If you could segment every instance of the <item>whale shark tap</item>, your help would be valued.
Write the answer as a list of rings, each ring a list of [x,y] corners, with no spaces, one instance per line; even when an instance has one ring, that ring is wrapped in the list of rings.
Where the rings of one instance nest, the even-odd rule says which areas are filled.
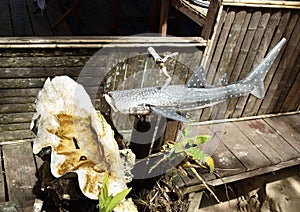
[[[264,98],[264,79],[273,62],[286,41],[284,37],[267,55],[245,78],[232,84],[226,85],[226,74],[221,80],[220,85],[215,87],[205,87],[205,77],[204,70],[200,67],[189,79],[185,85],[165,85],[161,87],[149,87],[125,90],[119,90],[111,91],[104,95],[106,100],[113,110],[120,113],[127,114],[144,115],[152,112],[158,115],[175,120],[187,123],[191,122],[188,119],[178,114],[177,112],[194,110],[211,106],[219,103],[233,97],[238,97],[246,95],[250,93],[256,97],[262,99]],[[156,53],[155,57],[159,57]]]

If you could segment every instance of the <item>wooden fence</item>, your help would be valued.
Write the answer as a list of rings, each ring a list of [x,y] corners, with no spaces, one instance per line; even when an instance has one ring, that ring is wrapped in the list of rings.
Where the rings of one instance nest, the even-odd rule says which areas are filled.
[[[270,8],[270,3],[262,2],[259,7],[258,2],[254,5],[244,4],[244,6],[236,1],[224,1],[220,8],[215,27],[210,43],[206,51],[202,62],[208,74],[208,81],[214,85],[225,72],[230,83],[243,78],[252,68],[256,66],[269,51],[284,37],[288,40],[280,53],[271,68],[265,80],[265,86],[266,94],[264,99],[260,100],[250,95],[229,100],[224,118],[236,118],[246,116],[260,115],[274,113],[299,110],[300,98],[300,74],[299,70],[300,60],[300,32],[299,3],[295,3],[288,8],[277,3],[274,8]],[[207,108],[202,111],[200,119],[201,121],[210,119],[213,113],[214,108]]]

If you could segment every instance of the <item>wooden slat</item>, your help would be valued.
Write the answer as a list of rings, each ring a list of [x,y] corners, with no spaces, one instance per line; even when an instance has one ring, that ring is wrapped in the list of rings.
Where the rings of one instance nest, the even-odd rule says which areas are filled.
[[[211,61],[210,67],[208,71],[209,71],[207,75],[207,83],[210,84],[213,82],[213,78],[215,74],[216,70],[217,67],[223,52],[230,29],[235,16],[235,12],[234,11],[230,11],[226,16],[225,22],[221,32],[216,50],[213,57]],[[204,120],[208,120],[210,116],[211,112],[211,108],[205,108],[202,113],[200,120],[202,121]]]
[[[0,79],[0,89],[12,89],[29,88],[41,88],[46,80],[46,78],[25,78],[21,79]]]
[[[167,34],[167,24],[169,9],[170,0],[164,0],[166,1],[161,1],[161,5],[160,18],[160,27],[159,32],[163,35],[161,36],[166,36]]]
[[[1,106],[0,111],[2,107],[2,105],[16,104],[19,104],[34,103],[36,99],[36,97],[30,97],[26,96],[25,98],[17,97],[9,97],[3,96],[5,97],[0,98],[0,104]]]
[[[28,129],[26,130],[22,130],[6,131],[0,132],[0,144],[4,141],[10,141],[26,139],[30,139],[35,137],[35,135]]]
[[[206,126],[207,125],[201,126],[191,126],[191,136],[202,135],[209,135],[213,138],[201,147],[204,153],[211,155],[213,157],[217,173],[222,177],[225,176],[234,175],[245,171],[246,169],[242,163],[234,156],[232,151],[225,146],[223,141],[223,137],[226,131],[225,124],[214,124]]]
[[[30,112],[26,113],[21,113],[5,114],[0,114],[0,123],[4,124],[15,123],[26,123],[31,122],[32,117],[34,113],[33,112]]]
[[[223,177],[222,179],[215,179],[207,182],[208,185],[213,186],[224,185],[224,183],[229,183],[238,181],[265,174],[270,173],[272,173],[273,176],[275,172],[285,168],[289,168],[294,171],[295,167],[296,166],[300,164],[300,159],[298,158],[296,158],[291,160],[283,162],[282,162],[278,164],[250,171],[242,173],[236,175]],[[300,168],[298,167],[300,166],[296,167],[296,168]]]
[[[143,37],[132,36],[128,37],[104,36],[98,37],[88,36],[84,36],[60,37],[54,36],[52,37],[45,37],[41,40],[40,38],[34,37],[21,37],[23,38],[15,37],[0,37],[0,48],[5,48],[10,49],[14,48],[31,49],[37,49],[46,48],[51,49],[56,48],[72,49],[74,48],[97,49],[105,47],[105,48],[126,47],[139,47],[146,48],[150,46],[161,47],[161,46],[174,47],[193,47],[191,46],[200,47],[204,47],[207,45],[207,41],[200,37],[151,37],[147,36]]]
[[[237,80],[237,75],[236,77],[232,77],[234,68],[235,68],[235,64],[239,64],[238,58],[241,51],[242,45],[245,38],[252,15],[251,13],[247,12],[247,14],[245,18],[244,19],[243,25],[241,26],[240,33],[238,39],[234,41],[236,44],[235,48],[233,51],[232,56],[228,65],[226,73],[227,73],[227,79],[228,77],[231,82]]]
[[[222,136],[222,141],[231,152],[241,161],[248,171],[251,170],[270,165],[271,161],[261,152],[251,143],[246,136],[242,134],[242,132],[237,129],[233,123],[226,123],[225,126],[226,126],[225,130],[226,134]],[[255,160],[252,159],[255,154]],[[233,139],[234,137],[238,139]]]
[[[10,3],[11,15],[13,30],[14,37],[15,36],[32,36],[33,34],[32,28],[28,14],[25,0],[9,0]]]
[[[246,34],[241,47],[233,70],[231,76],[230,74],[229,82],[233,82],[237,81],[240,77],[239,76],[242,70],[244,62],[245,62],[247,56],[256,30],[260,19],[262,15],[260,11],[257,11],[252,14],[249,25],[248,25]],[[231,117],[234,112],[236,103],[237,103],[238,98],[234,98],[229,100],[226,116],[227,117]]]
[[[261,137],[279,154],[282,161],[286,161],[291,160],[299,156],[299,153],[283,138],[271,127],[265,122],[262,120],[256,120],[254,125],[251,127],[257,130],[261,133]]]
[[[27,112],[35,112],[35,105],[33,101],[32,103],[20,104],[2,104],[0,108],[0,114],[16,113]]]
[[[262,133],[256,128],[262,127],[261,130],[262,132],[264,128],[263,124],[261,127],[255,120],[251,120],[253,121],[245,121],[235,122],[234,124],[256,147],[258,149],[273,163],[271,164],[277,164],[282,161],[284,160],[276,151],[276,150],[272,148],[272,146],[268,143],[261,137]]]
[[[273,48],[282,38],[286,28],[289,23],[290,18],[291,14],[291,11],[281,11],[281,13],[282,13],[280,22],[279,22],[275,33],[272,39],[272,41],[269,47],[269,50]],[[263,100],[261,100],[252,96],[251,95],[248,101],[249,106],[246,107],[244,112],[246,116],[251,115],[255,115],[257,114],[261,104],[262,104]],[[264,83],[265,87],[265,91],[267,92],[272,79],[275,72],[280,61],[280,59],[283,55],[283,51],[281,51],[274,62],[272,66],[269,70],[266,77],[265,78]]]
[[[294,72],[292,72],[294,66],[296,61],[300,55],[300,41],[299,37],[300,27],[300,18],[298,18],[298,21],[295,28],[293,33],[290,39],[295,47],[291,57],[288,63],[285,67],[284,74],[283,74],[281,79],[276,90],[276,94],[273,98],[267,111],[268,113],[273,112],[279,112],[280,109],[287,94],[288,90],[293,82],[299,71],[299,69]]]
[[[30,143],[21,143],[23,144],[11,145],[6,145],[2,146],[3,156],[5,171],[5,175],[7,180],[9,200],[17,201],[17,202],[21,203],[35,199],[35,195],[32,192],[34,186],[37,180],[35,177],[36,169],[33,157],[31,145]]]
[[[202,30],[201,35],[204,39],[210,39],[212,33],[217,17],[218,12],[220,7],[220,1],[218,0],[211,0],[210,3],[209,9],[208,9],[205,22]]]
[[[253,64],[251,68],[251,70],[259,64],[263,59],[267,53],[269,47],[271,43],[273,36],[281,18],[281,12],[276,12],[271,15],[265,30],[264,35],[261,40],[259,47],[257,50]],[[257,98],[252,95],[249,95],[249,96],[242,112],[242,116],[248,116],[255,115],[257,111],[252,110],[256,102]]]
[[[235,48],[236,48],[237,41],[238,39],[243,26],[244,26],[244,22],[246,15],[246,11],[238,11],[237,13],[236,11],[234,22],[233,20],[232,26],[229,33],[230,35],[227,40],[223,51],[223,57],[220,58],[220,61],[217,72],[215,76],[214,83],[218,82],[220,77],[222,77],[225,73],[230,74],[227,71],[229,63]]]
[[[299,90],[300,78],[300,73],[299,71],[297,77],[295,80],[289,92],[287,97],[284,102],[283,107],[282,105],[281,111],[286,111],[299,110],[300,108],[300,94]],[[300,57],[298,57],[298,62],[297,66],[295,66],[293,71],[299,69],[300,67]]]
[[[40,89],[40,88],[23,88],[19,89],[0,89],[0,96],[5,97],[25,97],[23,96],[30,97],[36,97]]]
[[[12,28],[11,18],[10,13],[9,6],[9,2],[8,0],[4,0],[0,2],[0,36],[11,36],[13,35]]]
[[[8,57],[0,57],[0,67],[57,67],[61,66],[68,67],[73,67],[80,66],[80,67],[84,66],[87,61],[90,57],[84,56],[70,56],[66,57],[62,56],[54,57],[49,57],[45,56],[43,57],[12,57],[14,58]]]
[[[30,128],[30,124],[29,122],[27,123],[21,123],[5,124],[0,124],[0,132],[7,131],[22,130],[28,130]]]
[[[233,61],[235,61],[237,56],[237,52],[240,48],[242,40],[243,35],[244,36],[246,27],[249,23],[250,17],[247,13],[246,11],[238,11],[232,24],[231,30],[230,31],[230,35],[227,40],[223,53],[222,52],[223,56],[220,58],[220,62],[218,68],[214,77],[214,84],[217,84],[221,77],[225,74],[227,75],[227,79],[230,75],[233,67],[232,65]],[[213,107],[212,110],[211,114],[223,112],[222,117],[219,118],[224,118],[225,111],[224,110],[220,111],[218,107]],[[212,114],[209,119],[213,119]],[[232,69],[230,70],[227,69]]]
[[[36,36],[48,36],[53,35],[50,24],[49,25],[48,19],[46,13],[44,13],[40,11],[36,13],[33,13],[36,8],[36,7],[31,0],[25,0],[27,4],[28,12],[32,24],[33,34]]]
[[[77,76],[79,75],[82,68],[83,67],[62,67],[58,66],[60,67],[50,67],[48,68],[34,67],[20,68],[22,67],[4,68],[0,68],[0,79],[19,78],[34,78],[49,77],[53,77],[59,75],[63,75],[63,74],[71,76]]]
[[[264,120],[274,129],[275,129],[277,133],[278,133],[292,146],[298,151],[298,152],[300,156],[300,139],[299,141],[300,135],[300,115],[296,113],[296,115],[287,116],[283,116],[274,118],[269,118]]]
[[[284,56],[282,58],[275,74],[270,85],[269,86],[268,91],[266,94],[258,112],[259,116],[261,114],[266,114],[268,111],[268,109],[273,98],[276,94],[277,89],[281,79],[286,69],[287,65],[293,56],[294,49],[296,48],[294,41],[290,41],[290,38],[292,34],[294,28],[299,18],[299,13],[298,15],[297,13],[292,15],[289,22],[284,34],[284,36],[287,40],[288,41],[286,45],[285,44],[286,47],[284,51],[282,51]]]
[[[256,30],[254,37],[252,41],[251,46],[241,72],[239,78],[241,79],[245,77],[248,72],[250,72],[252,67],[253,67],[253,63],[262,39],[264,35],[270,16],[270,13],[263,13],[261,17]],[[248,99],[248,95],[239,98],[235,106],[235,109],[233,114],[232,117],[239,117],[241,116],[247,100]]]

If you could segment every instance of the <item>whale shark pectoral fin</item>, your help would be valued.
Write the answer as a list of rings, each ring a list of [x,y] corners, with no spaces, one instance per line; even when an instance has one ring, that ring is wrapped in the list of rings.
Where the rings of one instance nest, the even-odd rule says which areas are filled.
[[[186,123],[190,123],[190,121],[186,118],[182,116],[177,113],[176,112],[176,111],[172,109],[168,109],[161,107],[150,106],[151,110],[156,114],[167,118],[179,121]]]
[[[205,74],[203,67],[200,66],[192,75],[187,82],[186,86],[189,88],[201,88],[205,87],[206,83],[205,82],[206,79]]]

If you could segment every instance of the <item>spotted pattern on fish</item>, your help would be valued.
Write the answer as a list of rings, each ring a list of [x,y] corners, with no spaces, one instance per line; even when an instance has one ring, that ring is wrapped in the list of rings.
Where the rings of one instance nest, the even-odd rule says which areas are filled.
[[[152,87],[124,90],[112,91],[104,95],[107,101],[116,112],[127,114],[148,114],[152,112],[162,116],[184,122],[188,122],[190,121],[176,113],[179,111],[188,111],[208,107],[224,101],[230,98],[243,96],[249,93],[261,99],[264,97],[264,79],[269,69],[276,58],[280,50],[283,46],[286,40],[283,38],[253,70],[243,79],[237,82],[224,86],[227,82],[226,79],[226,75],[222,77],[218,87],[206,86],[205,82],[205,74],[203,68],[199,68],[191,77],[188,81],[186,85],[170,85],[161,90],[161,87]]]

